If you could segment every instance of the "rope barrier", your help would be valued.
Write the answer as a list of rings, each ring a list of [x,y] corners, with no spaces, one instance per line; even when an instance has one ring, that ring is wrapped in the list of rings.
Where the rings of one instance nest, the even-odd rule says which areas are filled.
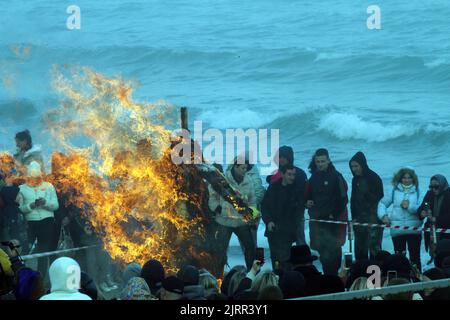
[[[324,223],[337,224],[346,225],[350,223],[354,226],[362,226],[374,228],[375,227],[390,229],[403,230],[419,231],[430,232],[432,228],[412,227],[408,226],[388,225],[383,225],[371,223],[362,223],[351,221],[330,220],[316,219],[305,219],[305,221],[319,222]],[[442,228],[437,228],[435,232],[438,233],[446,233],[446,234],[450,233],[450,229]]]
[[[38,253],[29,255],[21,256],[21,259],[25,261],[26,260],[36,259],[38,258],[51,256],[60,254],[73,252],[87,249],[100,246],[101,245],[90,245],[92,246],[87,246],[75,248],[66,249],[62,250],[52,251],[53,252]]]
[[[423,282],[393,286],[375,289],[370,289],[346,292],[313,296],[305,297],[301,298],[289,299],[290,300],[344,300],[361,299],[365,299],[370,298],[376,296],[382,296],[388,294],[393,294],[407,292],[414,292],[421,291],[426,289],[430,289],[445,288],[450,287],[450,277],[449,279],[445,279]]]

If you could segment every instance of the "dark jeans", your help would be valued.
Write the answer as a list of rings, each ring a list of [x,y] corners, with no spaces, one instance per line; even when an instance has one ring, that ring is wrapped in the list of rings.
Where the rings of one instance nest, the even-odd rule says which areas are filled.
[[[228,227],[221,225],[217,225],[217,231],[216,236],[217,246],[216,248],[219,255],[221,256],[222,264],[225,265],[227,260],[227,252],[230,240],[233,233],[237,236],[242,246],[244,251],[244,255],[247,269],[250,269],[255,259],[256,251],[256,247],[252,233],[251,226],[233,227]]]
[[[273,232],[268,234],[268,240],[272,265],[272,269],[276,268],[275,262],[279,262],[279,266],[286,271],[290,269],[290,263],[286,262],[290,259],[290,249],[292,245],[293,241],[287,237],[286,238],[286,233],[278,232]]]
[[[305,222],[304,217],[300,217],[299,219],[298,217],[297,233],[296,244],[297,246],[304,245],[306,244],[305,233]]]
[[[249,226],[252,234],[253,240],[255,245],[255,249],[258,245],[257,244],[257,233],[260,221],[258,218],[257,223],[252,224]],[[239,241],[240,245],[243,252],[245,254],[244,246],[241,242],[239,239]]]
[[[421,271],[421,265],[420,250],[422,237],[419,233],[418,235],[404,235],[392,237],[395,253],[401,253],[406,252],[406,248],[408,245],[408,249],[410,261],[418,267],[419,271]]]
[[[325,245],[320,247],[318,251],[320,256],[320,261],[322,265],[324,275],[332,275],[337,276],[340,268],[342,264],[342,247],[332,244],[328,244],[330,245]]]
[[[355,246],[355,260],[365,260],[369,259],[374,259],[381,249],[382,240],[383,236],[383,228],[371,228],[360,226],[354,226]]]
[[[28,221],[28,239],[31,246],[37,239],[37,244],[35,253],[39,253],[51,251],[55,250],[54,244],[54,240],[56,231],[54,218],[48,218],[38,221]],[[48,257],[43,257],[38,259],[38,270],[44,278],[47,273],[49,265]]]
[[[342,248],[339,244],[339,235],[341,231],[338,226],[330,224],[318,224],[310,225],[311,248],[317,250],[320,256],[320,261],[325,275],[332,275],[337,276],[342,264]]]

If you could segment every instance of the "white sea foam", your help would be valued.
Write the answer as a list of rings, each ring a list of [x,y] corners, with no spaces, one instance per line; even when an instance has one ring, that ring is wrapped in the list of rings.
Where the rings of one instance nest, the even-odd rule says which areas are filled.
[[[353,114],[333,112],[321,118],[318,129],[329,133],[342,140],[359,139],[371,142],[381,142],[397,138],[403,136],[410,136],[415,134],[417,129],[416,129],[411,126],[370,121],[364,120],[357,115]]]

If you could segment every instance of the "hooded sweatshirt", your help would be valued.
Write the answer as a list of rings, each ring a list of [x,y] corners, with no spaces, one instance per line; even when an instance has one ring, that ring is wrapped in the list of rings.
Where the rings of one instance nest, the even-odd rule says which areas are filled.
[[[418,216],[425,208],[425,204],[428,203],[432,211],[432,215],[436,218],[436,224],[435,224],[437,228],[450,228],[450,188],[446,178],[442,175],[434,175],[430,180],[430,184],[432,180],[437,180],[440,187],[436,196],[433,191],[429,190],[425,196],[423,201],[417,212]],[[429,233],[426,233],[426,246],[428,245],[429,239]],[[430,227],[430,223],[427,221],[425,227]],[[442,237],[442,234],[439,235]]]
[[[277,155],[278,159],[281,157],[286,158],[289,164],[294,165],[294,153],[292,147],[287,146],[283,146],[279,148]],[[305,187],[308,179],[306,173],[301,169],[295,166],[296,172],[295,183],[302,189],[304,193]],[[267,183],[271,184],[276,182],[282,179],[282,175],[280,170],[277,170],[273,175],[269,175],[266,179]]]
[[[359,222],[374,223],[379,223],[377,215],[377,209],[379,201],[384,197],[382,180],[377,174],[368,167],[367,160],[363,152],[357,152],[348,163],[351,169],[351,162],[357,162],[362,168],[362,176],[356,176],[353,172],[351,202],[351,207],[352,219]]]
[[[81,275],[80,267],[76,261],[67,257],[61,257],[54,261],[49,268],[49,274],[51,285],[51,293],[44,296],[39,300],[92,300],[90,297],[79,292]]]
[[[48,218],[54,218],[54,211],[58,209],[59,207],[56,191],[52,184],[43,181],[39,186],[31,186],[27,184],[20,185],[16,201],[19,205],[19,210],[24,213],[26,221],[39,221]],[[40,165],[34,161],[27,166],[27,175],[31,177],[37,177],[41,175]],[[45,201],[45,205],[33,209],[29,206],[39,198],[43,198]]]
[[[280,238],[281,236],[285,239],[294,242],[296,239],[299,219],[303,219],[304,213],[304,191],[295,183],[283,187],[282,180],[280,180],[270,185],[264,197],[261,208],[263,221],[267,225],[272,221],[276,226],[275,232],[269,233],[266,227],[265,237],[273,236]]]

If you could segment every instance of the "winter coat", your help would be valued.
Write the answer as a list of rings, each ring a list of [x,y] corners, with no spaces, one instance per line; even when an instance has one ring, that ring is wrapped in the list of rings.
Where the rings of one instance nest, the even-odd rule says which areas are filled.
[[[43,169],[45,168],[42,153],[42,149],[40,145],[34,145],[32,148],[25,152],[20,152],[14,155],[14,158],[19,165],[25,167],[29,165],[32,161],[34,161],[38,162],[41,166],[42,171],[46,171]]]
[[[351,206],[352,220],[364,223],[380,223],[377,214],[378,203],[384,196],[382,180],[379,176],[368,167],[366,158],[362,152],[357,152],[352,158],[349,163],[349,166],[353,160],[362,166],[362,175],[360,176],[353,175],[352,183]]]
[[[262,180],[260,175],[259,170],[256,166],[257,165],[252,165],[252,167],[246,174],[246,176],[249,176],[252,181],[254,189],[255,195],[255,200],[258,207],[261,203],[263,199],[266,190],[265,189],[262,184]]]
[[[122,291],[120,296],[120,300],[151,300],[152,296],[150,289],[144,279],[140,277],[133,277],[129,279],[126,285]]]
[[[427,192],[420,206],[417,211],[417,214],[421,220],[420,214],[425,208],[425,203],[428,203],[433,215],[436,219],[435,225],[437,229],[438,228],[450,229],[450,189],[447,182],[445,178],[442,177],[443,181],[440,182],[442,187],[437,196],[431,191]],[[430,241],[430,233],[426,231],[425,236],[425,247],[428,248]],[[427,220],[424,227],[427,228],[431,227],[431,223]],[[443,234],[438,234],[438,240],[442,235]]]
[[[314,171],[309,180],[306,193],[306,201],[310,200],[314,201],[314,206],[308,210],[310,218],[315,219],[319,219],[343,221],[347,221],[348,217],[347,205],[348,201],[347,190],[347,184],[341,174],[336,170],[334,166],[330,163],[328,170],[324,172]],[[346,225],[329,224],[310,221],[310,248],[318,250],[323,245],[330,245],[330,242],[337,246],[341,246],[345,243],[346,237]]]
[[[215,219],[218,224],[229,227],[240,227],[250,225],[244,219],[242,215],[235,210],[233,206],[217,193],[209,185],[209,193],[210,195],[208,203],[209,207],[212,211],[216,211],[217,206],[221,206],[221,212],[216,215]],[[245,175],[243,180],[239,185],[235,180],[230,170],[226,170],[225,177],[230,185],[237,191],[238,191],[250,207],[256,207],[256,199],[252,180],[249,176]]]
[[[80,276],[81,272],[78,263],[73,259],[66,257],[62,257],[53,262],[49,269],[49,274],[51,285],[51,293],[43,296],[39,300],[93,300],[88,296],[78,291],[80,287]]]
[[[378,216],[381,221],[386,214],[391,221],[391,225],[405,226],[410,227],[420,227],[422,223],[417,212],[420,204],[420,192],[413,185],[409,190],[405,190],[402,184],[398,184],[391,192],[387,193],[383,199],[379,202],[378,209]],[[417,235],[421,233],[420,231],[406,230],[400,230],[391,228],[390,231],[392,237],[403,235],[413,234]],[[404,200],[409,200],[409,208],[405,210],[401,206],[401,202]],[[392,205],[392,210],[387,212],[387,209]]]
[[[19,192],[16,201],[19,205],[19,210],[24,213],[26,221],[39,221],[47,218],[54,217],[54,211],[58,209],[59,207],[58,201],[55,189],[52,184],[44,181],[41,185],[34,187],[24,184],[19,187]],[[30,204],[34,203],[37,198],[43,198],[46,202],[44,206],[33,209],[31,209]]]
[[[192,285],[188,286],[185,286],[183,292],[183,299],[190,300],[206,300],[204,287],[201,285]]]
[[[287,237],[288,241],[295,242],[297,235],[297,229],[300,221],[303,217],[304,213],[304,195],[301,189],[295,183],[291,185],[285,186],[282,185],[282,180],[270,185],[264,197],[262,204],[262,218],[266,226],[272,221],[276,227],[272,233],[269,233],[266,228],[265,236]]]
[[[299,266],[294,268],[293,271],[295,271],[300,272],[303,276],[305,280],[305,296],[308,296],[317,295],[321,293],[321,289],[320,282],[321,284],[322,275],[316,268],[316,267],[312,265],[310,266]]]
[[[424,209],[426,201],[430,204],[430,208],[433,212],[433,216],[436,217],[436,222],[435,224],[437,228],[441,228],[450,229],[450,189],[447,189],[444,193],[439,196],[443,198],[441,199],[439,211],[435,212],[436,203],[439,201],[436,199],[434,194],[430,191],[427,192],[422,203],[417,212],[418,216]]]

